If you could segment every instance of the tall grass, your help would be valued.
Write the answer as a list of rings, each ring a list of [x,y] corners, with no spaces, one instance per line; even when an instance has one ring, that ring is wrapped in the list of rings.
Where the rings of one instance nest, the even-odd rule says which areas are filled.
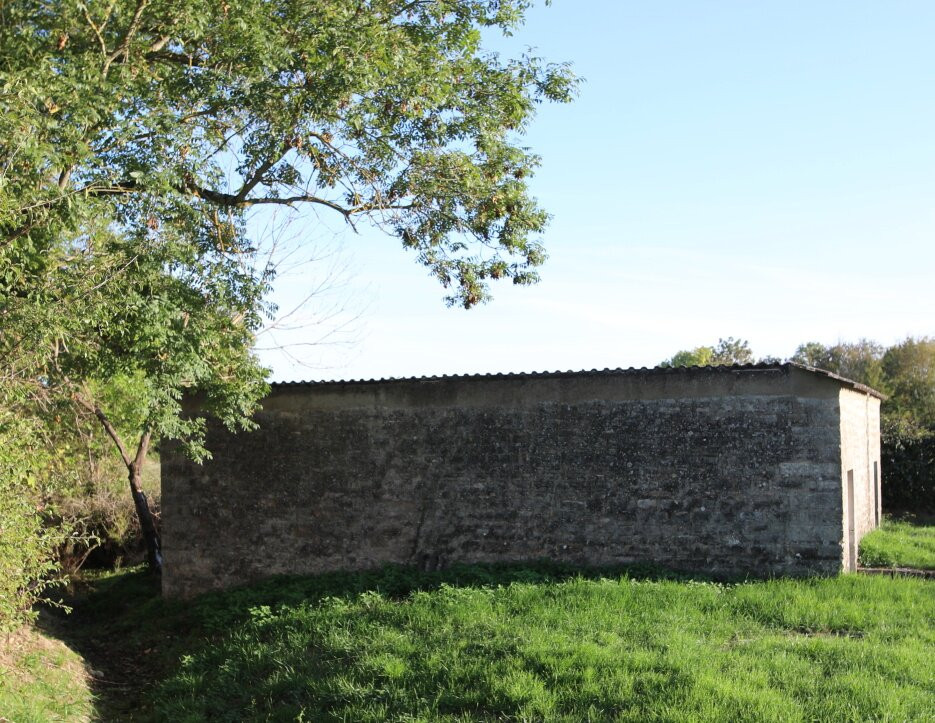
[[[832,578],[721,583],[649,569],[585,570],[550,563],[460,566],[430,573],[407,568],[267,580],[253,586],[207,594],[191,601],[165,601],[159,596],[158,581],[144,572],[87,573],[72,616],[62,618],[56,609],[40,617],[102,674],[94,683],[96,715],[99,720],[241,721],[524,720],[563,721],[610,720],[688,721],[693,720],[934,720],[935,708],[935,580],[849,575]],[[43,720],[41,711],[67,710],[80,717],[90,704],[90,691],[74,698],[68,688],[17,680],[0,678],[0,718]],[[905,526],[888,526],[882,531],[905,537]]]
[[[906,521],[885,520],[881,527],[865,536],[860,543],[860,562],[865,566],[895,567],[899,566],[935,570],[935,526],[916,525]]]
[[[159,719],[180,721],[217,720],[568,720],[921,720],[935,713],[935,587],[928,581],[848,576],[834,579],[782,580],[734,584],[621,577],[608,579],[547,579],[467,586],[444,583],[404,595],[393,589],[395,571],[385,571],[387,585],[371,584],[369,591],[295,599],[302,582],[269,583],[234,623],[232,608],[214,607],[209,596],[194,609],[206,621],[227,619],[227,632],[183,656],[177,670],[157,687],[151,698]],[[274,585],[279,587],[285,604],[267,604]]]

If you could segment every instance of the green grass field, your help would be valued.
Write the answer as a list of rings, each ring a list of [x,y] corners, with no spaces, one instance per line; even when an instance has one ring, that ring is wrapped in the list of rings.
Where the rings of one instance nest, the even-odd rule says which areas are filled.
[[[865,566],[894,567],[898,566],[932,570],[935,569],[935,525],[917,525],[904,521],[885,520],[881,527],[865,536],[860,544],[860,563]]]
[[[47,631],[61,635],[101,677],[92,680],[96,720],[182,721],[583,720],[823,720],[932,720],[935,715],[935,581],[903,577],[852,575],[830,578],[719,583],[644,571],[587,571],[540,563],[522,566],[471,566],[430,573],[401,569],[274,580],[181,603],[161,600],[155,580],[137,570],[90,578],[72,601],[76,612],[64,619],[52,610],[40,618]],[[84,697],[72,687],[68,704],[33,701],[29,710],[53,713],[5,716],[13,720],[79,720],[93,704],[83,677]],[[56,696],[55,685],[28,685],[14,689],[19,698]],[[14,699],[4,689],[0,678],[0,706]]]
[[[366,721],[401,720],[819,720],[922,719],[935,712],[935,590],[928,581],[847,576],[839,579],[761,582],[733,585],[630,579],[574,579],[558,582],[517,582],[489,588],[447,586],[398,598],[375,592],[280,606],[257,606],[223,638],[185,656],[180,667],[154,690],[152,698],[159,716],[167,720],[343,720]]]

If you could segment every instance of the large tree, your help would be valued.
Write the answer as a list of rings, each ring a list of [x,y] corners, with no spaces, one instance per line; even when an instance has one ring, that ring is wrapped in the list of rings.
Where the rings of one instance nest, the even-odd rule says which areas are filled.
[[[87,0],[15,0],[0,5],[0,308],[6,332],[0,346],[2,396],[22,387],[43,396],[58,390],[99,418],[125,463],[154,568],[159,564],[159,546],[139,483],[139,469],[154,436],[183,438],[197,454],[203,420],[180,415],[182,390],[200,388],[210,411],[232,426],[244,426],[263,391],[263,371],[249,351],[271,278],[256,262],[256,248],[246,229],[249,210],[272,205],[315,208],[355,224],[367,221],[395,235],[448,291],[448,302],[469,307],[488,299],[490,278],[531,284],[545,255],[536,237],[548,219],[529,194],[527,180],[539,161],[519,141],[538,101],[569,101],[577,84],[566,65],[549,65],[532,56],[505,60],[481,47],[485,31],[509,32],[523,20],[526,0]],[[88,382],[111,375],[134,380],[141,426],[131,444],[118,429]]]
[[[886,389],[890,395],[887,406],[892,416],[899,417],[903,424],[918,429],[925,428],[935,431],[935,339],[927,337],[914,338],[910,337],[886,349],[880,363],[883,375],[886,380]]]

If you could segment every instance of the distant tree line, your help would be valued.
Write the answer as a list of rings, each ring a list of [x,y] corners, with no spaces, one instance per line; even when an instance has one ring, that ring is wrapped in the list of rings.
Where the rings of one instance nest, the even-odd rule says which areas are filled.
[[[747,341],[729,337],[725,339],[719,339],[716,346],[701,346],[688,350],[679,351],[671,358],[662,362],[660,367],[677,367],[746,364],[751,364],[755,362],[754,355]]]
[[[891,509],[928,510],[935,508],[935,339],[927,337],[910,337],[890,347],[865,339],[828,345],[817,342],[802,343],[788,360],[831,372],[873,388],[886,395],[881,412],[883,487],[884,504]],[[712,346],[703,346],[680,351],[660,364],[664,367],[746,364],[781,360],[771,357],[756,359],[747,341],[729,337]]]

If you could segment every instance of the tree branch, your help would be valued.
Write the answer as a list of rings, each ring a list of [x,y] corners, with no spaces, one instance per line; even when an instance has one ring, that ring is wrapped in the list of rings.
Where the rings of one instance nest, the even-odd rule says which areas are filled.
[[[292,206],[298,203],[310,203],[324,206],[341,214],[347,222],[353,225],[352,217],[372,211],[397,211],[413,209],[417,204],[387,204],[371,201],[348,207],[328,199],[309,194],[280,197],[273,196],[246,198],[246,194],[259,183],[263,174],[279,161],[281,158],[265,162],[260,166],[248,182],[235,194],[218,191],[203,187],[188,179],[182,184],[175,187],[177,191],[202,198],[222,208],[236,208],[245,209],[260,205],[277,205]],[[31,210],[50,208],[63,201],[67,195],[84,194],[96,196],[127,195],[141,190],[140,186],[134,179],[106,185],[89,185],[72,191],[57,198],[42,202],[20,210],[24,213]],[[38,222],[32,221],[8,233],[2,240],[1,246],[7,245],[32,230]]]
[[[259,165],[252,175],[243,185],[236,195],[236,198],[241,202],[245,200],[247,196],[262,180],[263,176],[287,154],[291,148],[289,141],[285,141],[278,156],[275,155]]]
[[[138,472],[144,462],[152,436],[152,430],[148,429],[142,433],[137,449],[136,455],[132,463],[132,468]]]
[[[187,55],[164,50],[160,47],[150,49],[145,56],[147,60],[159,60],[178,65],[189,67],[212,69],[218,68],[218,64],[209,64],[206,57],[193,55]]]
[[[83,3],[81,5],[85,19],[88,24],[94,33],[101,49],[102,55],[106,58],[108,54],[106,43],[103,35],[103,31],[109,19],[114,7],[115,3],[111,3],[106,17],[99,27],[91,18],[88,6]]]
[[[144,11],[149,4],[150,0],[137,0],[136,9],[129,25],[125,32],[120,44],[106,60],[103,69],[103,74],[106,76],[112,63],[122,57],[125,61],[129,55],[129,46],[134,36],[139,29]]]
[[[183,186],[185,191],[223,207],[236,208],[248,208],[256,205],[267,204],[290,205],[300,202],[316,203],[331,208],[348,218],[354,211],[329,200],[311,195],[304,195],[280,198],[276,197],[242,198],[237,194],[231,194],[202,187],[189,180]]]
[[[163,35],[158,39],[151,44],[148,49],[148,53],[156,53],[162,50],[162,49],[169,41],[171,39],[169,35]]]
[[[70,165],[70,167],[63,169],[59,177],[58,182],[58,186],[62,191],[66,188],[70,180],[72,172],[74,167]]]
[[[136,462],[130,456],[119,434],[104,412],[100,408],[97,404],[94,404],[76,392],[73,397],[79,404],[96,416],[108,435],[116,445],[124,463],[129,469]],[[148,446],[148,437],[146,442]],[[143,453],[145,456],[145,449]]]

